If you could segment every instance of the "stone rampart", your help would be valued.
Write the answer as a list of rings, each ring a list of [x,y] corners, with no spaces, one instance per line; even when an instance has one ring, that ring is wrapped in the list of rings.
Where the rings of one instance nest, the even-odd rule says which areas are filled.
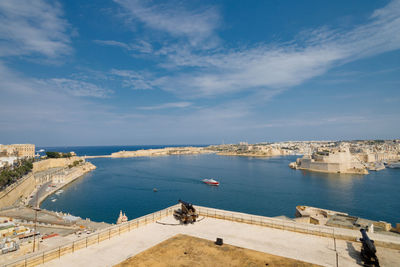
[[[4,190],[0,192],[0,208],[2,208],[13,205],[18,199],[28,197],[34,189],[36,184],[35,179],[33,173],[30,173],[24,177]]]
[[[66,167],[70,164],[74,163],[73,162],[82,159],[79,157],[72,157],[68,158],[61,158],[47,159],[36,162],[33,163],[33,171],[34,173],[42,171],[44,171],[51,168]]]

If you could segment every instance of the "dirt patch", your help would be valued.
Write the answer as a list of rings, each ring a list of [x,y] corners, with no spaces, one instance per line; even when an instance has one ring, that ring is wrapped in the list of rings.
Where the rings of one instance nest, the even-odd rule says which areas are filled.
[[[218,246],[213,242],[208,240],[198,238],[179,234],[143,252],[120,263],[115,267],[146,266],[319,266],[296,260],[269,254],[253,250],[247,249],[225,244]]]

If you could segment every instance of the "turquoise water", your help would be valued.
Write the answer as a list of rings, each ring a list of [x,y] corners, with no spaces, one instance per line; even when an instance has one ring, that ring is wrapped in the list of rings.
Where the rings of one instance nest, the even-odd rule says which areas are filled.
[[[327,174],[291,170],[288,166],[289,162],[295,161],[296,156],[268,158],[227,157],[211,154],[211,155],[175,156],[143,158],[107,159],[108,158],[91,159],[90,161],[97,166],[96,170],[65,187],[63,194],[46,199],[41,206],[47,209],[66,212],[96,221],[115,222],[121,209],[132,219],[156,211],[177,203],[178,199],[205,206],[267,216],[285,215],[293,218],[296,205],[306,205],[346,212],[352,215],[375,220],[383,220],[393,223],[400,222],[400,169],[388,169],[363,176],[359,175]],[[221,183],[219,187],[207,186],[200,181],[204,178],[214,178]],[[53,197],[57,198],[57,202],[50,202]],[[153,192],[153,188],[158,188],[158,192]]]

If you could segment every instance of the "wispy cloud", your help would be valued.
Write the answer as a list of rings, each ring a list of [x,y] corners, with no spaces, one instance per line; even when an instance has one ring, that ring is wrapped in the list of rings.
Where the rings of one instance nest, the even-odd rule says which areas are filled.
[[[94,42],[101,45],[112,46],[123,48],[129,50],[130,50],[130,46],[127,44],[126,43],[112,40],[94,40]]]
[[[161,77],[146,77],[152,85],[184,97],[207,97],[225,94],[232,94],[243,91],[283,91],[325,73],[333,67],[349,62],[400,48],[400,0],[395,0],[386,6],[373,12],[367,22],[350,30],[330,30],[327,26],[302,32],[292,42],[271,44],[261,43],[255,46],[226,50],[221,47],[205,51],[194,49],[190,46],[180,43],[164,47],[155,53],[165,56],[166,60],[160,62],[159,66],[164,68],[169,72]],[[166,31],[171,34],[186,34],[190,36],[189,30],[171,27],[180,24],[187,19],[194,22],[187,24],[191,27],[198,24],[204,27],[205,36],[212,34],[217,24],[203,24],[196,19],[209,17],[203,14],[190,19],[188,13],[179,8],[172,12],[168,7],[152,6],[144,6],[137,1],[130,2],[122,0],[116,1],[127,9],[133,17],[146,23],[151,27]],[[218,17],[217,12],[213,16]]]
[[[110,95],[113,91],[102,88],[92,83],[76,80],[61,78],[52,78],[54,79],[43,80],[42,83],[46,84],[51,87],[58,89],[73,96],[82,97],[89,97],[104,98]]]
[[[126,13],[126,19],[132,23],[132,17],[136,20],[141,22],[151,29],[166,32],[171,35],[177,37],[184,37],[188,39],[192,45],[196,46],[214,35],[214,31],[219,25],[220,18],[217,9],[214,7],[199,8],[194,10],[190,10],[184,7],[181,2],[173,1],[162,4],[157,4],[135,0],[113,0],[123,7]]]
[[[49,3],[42,0],[29,1],[31,0],[2,0],[0,4],[0,56],[28,55],[35,54],[39,54],[48,57],[53,58],[71,53],[72,49],[70,46],[70,38],[67,32],[70,27],[67,21],[62,18],[63,14],[61,7],[57,2]]]
[[[121,70],[113,69],[110,73],[115,76],[122,78],[122,86],[130,88],[136,90],[145,90],[154,89],[154,82],[149,78],[149,74],[136,72],[136,71],[125,70]]]
[[[72,80],[62,79],[37,79],[29,77],[7,68],[0,63],[0,90],[1,94],[0,101],[0,113],[4,115],[0,117],[0,124],[4,127],[0,127],[4,130],[8,129],[4,126],[11,127],[21,124],[23,129],[33,131],[37,130],[39,124],[43,123],[47,127],[56,123],[64,122],[73,123],[83,123],[89,120],[89,114],[97,113],[101,113],[101,106],[96,106],[81,96],[104,97],[104,92],[92,84]],[[14,99],[18,99],[17,103]]]
[[[119,47],[129,51],[134,51],[146,54],[153,52],[153,48],[151,44],[150,43],[143,40],[138,40],[137,42],[128,44],[127,43],[111,40],[94,40],[95,43],[102,45]]]
[[[161,109],[178,108],[185,108],[190,106],[193,104],[190,102],[169,102],[171,103],[166,103],[158,105],[149,106],[145,106],[139,107],[136,109],[145,110],[157,110]]]

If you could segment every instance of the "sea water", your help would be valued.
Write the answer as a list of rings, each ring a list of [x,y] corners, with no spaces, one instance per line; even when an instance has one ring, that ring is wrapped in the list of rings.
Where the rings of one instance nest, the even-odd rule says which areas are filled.
[[[212,154],[202,155],[177,155],[157,157],[117,158],[100,158],[87,160],[98,166],[96,170],[78,179],[64,188],[64,192],[56,197],[58,201],[52,202],[50,197],[42,203],[41,207],[49,210],[66,212],[96,221],[115,223],[121,209],[131,219],[177,204],[180,199],[204,206],[272,217],[282,215],[294,217],[296,205],[305,205],[349,213],[351,215],[374,220],[383,220],[393,224],[400,221],[400,169],[388,169],[364,175],[328,174],[289,169],[288,164],[300,156],[290,156],[266,158],[223,156]],[[64,152],[72,150],[89,155],[94,153],[105,154],[121,150],[121,147],[89,147],[79,149],[75,148],[64,148]],[[213,178],[221,183],[219,187],[206,185],[200,181],[205,178]],[[132,150],[150,147],[131,147]],[[151,146],[152,149],[164,146]],[[157,188],[157,192],[152,191]]]

